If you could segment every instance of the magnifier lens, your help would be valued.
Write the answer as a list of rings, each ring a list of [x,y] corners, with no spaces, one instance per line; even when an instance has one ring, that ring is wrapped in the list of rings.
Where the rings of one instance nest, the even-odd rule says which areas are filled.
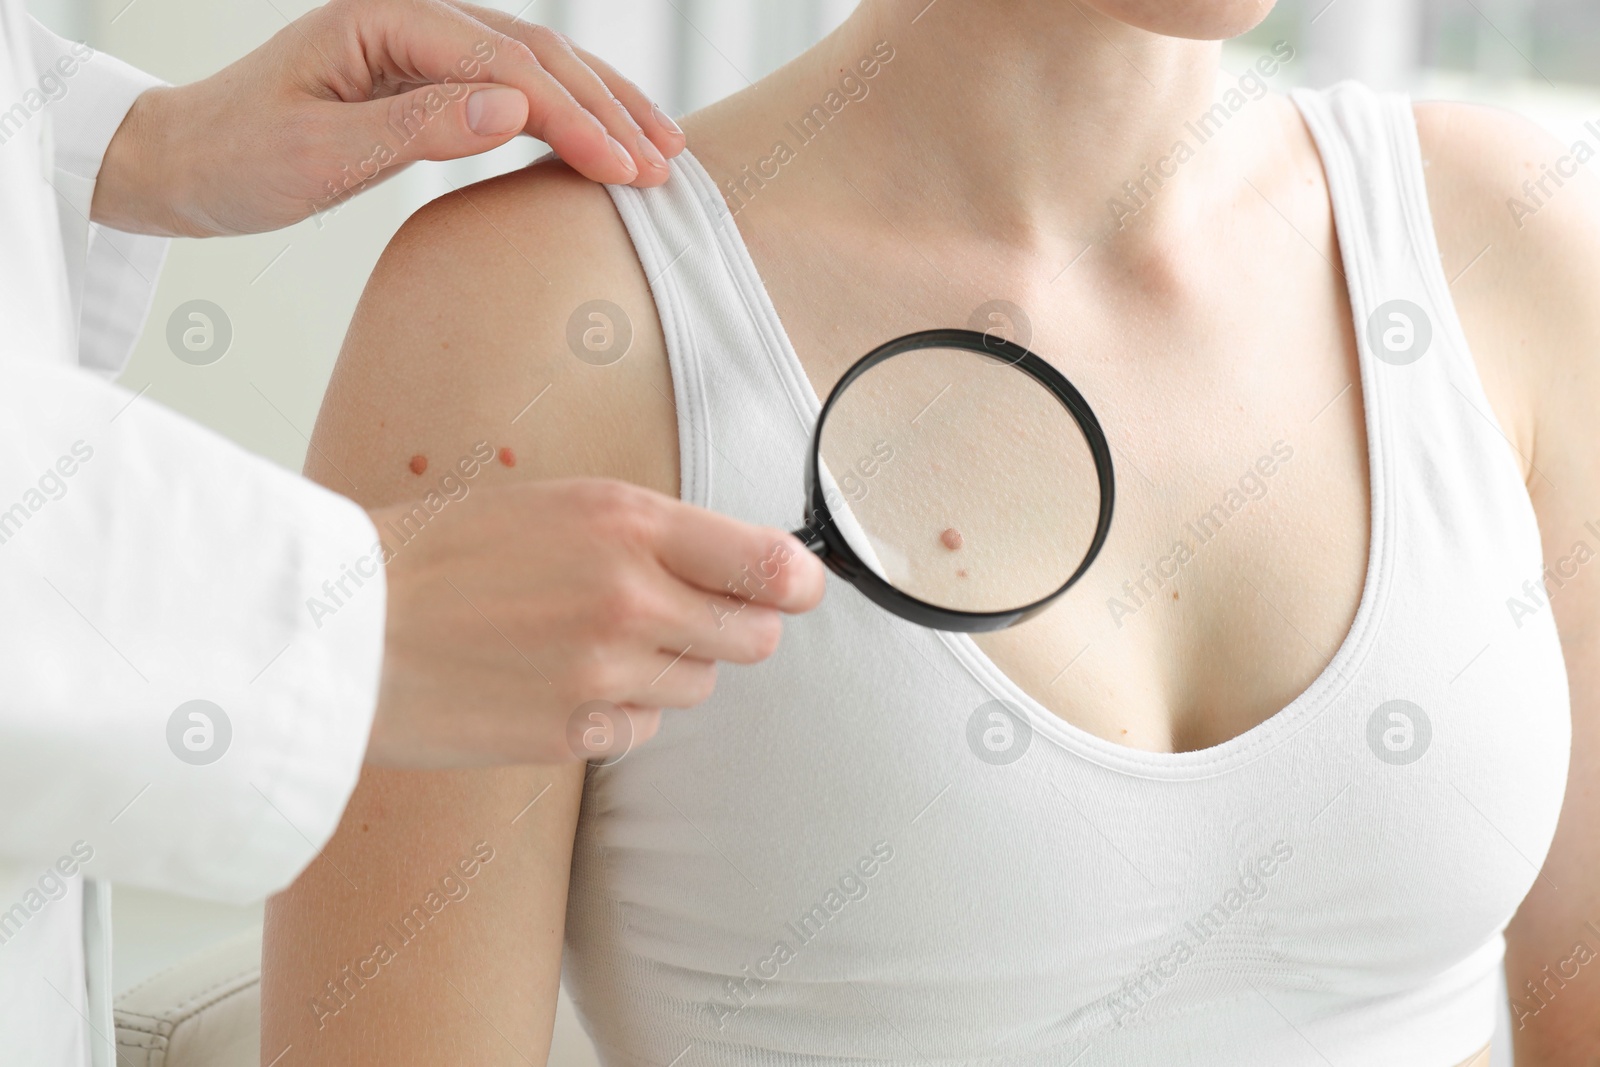
[[[1095,535],[1101,493],[1093,452],[1072,413],[1042,383],[1005,360],[958,348],[922,348],[901,353],[868,369],[837,397],[819,434],[820,475],[839,532],[866,565],[901,592],[939,608],[964,612],[1003,612],[1030,605],[1059,591],[1085,558]]]

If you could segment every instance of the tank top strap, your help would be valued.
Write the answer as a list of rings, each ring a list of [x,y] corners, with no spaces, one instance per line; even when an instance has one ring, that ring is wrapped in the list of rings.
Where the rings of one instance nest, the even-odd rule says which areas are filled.
[[[1344,82],[1322,91],[1296,89],[1290,93],[1312,133],[1322,159],[1338,224],[1346,275],[1363,284],[1364,292],[1351,294],[1353,302],[1359,297],[1370,306],[1355,308],[1358,318],[1384,301],[1401,296],[1432,304],[1438,299],[1426,266],[1437,264],[1436,247],[1421,172],[1420,152],[1408,98],[1402,94],[1377,92],[1356,82]]]
[[[1369,441],[1379,452],[1372,463],[1375,538],[1394,537],[1393,567],[1406,571],[1437,566],[1435,561],[1498,553],[1508,570],[1506,589],[1516,573],[1536,574],[1541,567],[1537,523],[1514,447],[1491,406],[1464,331],[1442,261],[1427,194],[1423,156],[1411,101],[1403,94],[1378,92],[1353,81],[1318,91],[1298,89],[1291,94],[1314,137],[1326,171],[1352,307],[1369,421]],[[1486,634],[1504,619],[1486,620]]]
[[[646,191],[626,186],[606,186],[632,241],[650,287],[668,353],[677,416],[680,459],[680,497],[703,507],[710,497],[711,479],[709,413],[694,337],[701,326],[700,311],[678,282],[684,275],[705,273],[709,269],[706,260],[715,254],[715,243],[691,194],[682,188],[681,164],[673,164],[674,175],[666,186]]]
[[[672,161],[671,181],[646,191],[624,186],[607,186],[636,247],[660,315],[676,397],[682,477],[681,496],[686,501],[752,521],[793,525],[803,510],[803,456],[820,404],[796,357],[727,206],[706,170],[688,151]]]
[[[1478,424],[1472,433],[1499,427],[1485,394],[1445,275],[1427,194],[1422,154],[1411,100],[1405,94],[1379,91],[1349,80],[1323,90],[1296,89],[1291,94],[1314,137],[1327,174],[1363,363],[1373,363],[1370,388],[1382,394],[1410,426],[1436,419],[1456,424],[1465,402]],[[1503,439],[1495,450],[1506,452]]]

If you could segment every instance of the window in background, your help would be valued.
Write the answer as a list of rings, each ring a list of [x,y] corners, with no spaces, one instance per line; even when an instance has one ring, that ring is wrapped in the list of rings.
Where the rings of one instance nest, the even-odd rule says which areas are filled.
[[[32,15],[58,35],[76,40],[85,40],[90,36],[92,0],[26,0],[25,6]]]
[[[526,6],[523,17],[548,23],[622,69],[675,115],[694,111],[765,76],[837,26],[856,7],[854,0],[790,0],[784,4],[749,0],[551,0],[538,0]],[[515,12],[523,3],[506,0],[494,5]],[[631,28],[625,35],[614,32],[622,24]]]
[[[1600,51],[1600,8],[1590,0],[1282,0],[1259,28],[1240,41],[1252,47],[1282,38],[1303,46],[1309,60],[1302,74],[1310,84],[1325,84],[1349,76],[1388,88],[1415,88],[1428,71],[1457,76],[1485,86],[1532,81],[1551,89],[1600,84],[1600,71],[1593,59]]]
[[[1430,33],[1424,58],[1427,65],[1503,78],[1546,78],[1555,83],[1600,84],[1600,70],[1593,61],[1600,52],[1600,9],[1590,0],[1479,0],[1481,13],[1463,0],[1430,0],[1425,6]]]

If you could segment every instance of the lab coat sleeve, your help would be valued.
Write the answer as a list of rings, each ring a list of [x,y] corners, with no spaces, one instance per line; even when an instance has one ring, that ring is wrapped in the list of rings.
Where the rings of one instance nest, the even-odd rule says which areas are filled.
[[[73,368],[0,358],[0,860],[44,866],[63,856],[93,851],[84,875],[221,900],[254,900],[287,884],[329,838],[358,779],[381,672],[386,591],[376,530],[358,505],[260,459],[152,401]]]
[[[109,55],[61,38],[31,19],[31,48],[34,64],[41,77],[52,77],[64,89],[46,105],[55,155],[51,183],[57,194],[59,219],[73,309],[77,316],[79,364],[110,376],[122,369],[143,324],[169,243],[165,238],[129,234],[89,222],[95,183],[107,147],[138,94],[163,82]]]

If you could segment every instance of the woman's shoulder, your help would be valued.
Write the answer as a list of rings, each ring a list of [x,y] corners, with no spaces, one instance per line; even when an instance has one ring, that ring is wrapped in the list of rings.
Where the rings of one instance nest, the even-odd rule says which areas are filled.
[[[1600,285],[1600,182],[1590,166],[1600,150],[1600,128],[1566,145],[1529,119],[1499,108],[1455,102],[1419,102],[1414,106],[1428,195],[1443,266],[1482,378],[1533,486],[1535,469],[1560,483],[1553,470],[1567,469],[1592,449],[1593,412],[1600,409],[1600,303],[1593,298]]]
[[[436,454],[448,460],[486,440],[516,467],[501,463],[496,478],[589,475],[621,478],[676,494],[676,420],[665,348],[650,289],[630,238],[605,189],[552,160],[449,193],[422,208],[396,233],[371,276],[350,327],[319,422],[308,472],[331,485],[341,485],[340,474],[318,468],[347,463],[381,474],[370,506],[407,493],[406,456]]]
[[[1538,280],[1538,272],[1600,263],[1600,246],[1594,239],[1600,224],[1600,182],[1587,164],[1600,153],[1600,125],[1572,144],[1565,144],[1530,119],[1511,111],[1484,105],[1446,101],[1421,101],[1413,104],[1428,190],[1447,263],[1455,255],[1466,255],[1468,263],[1487,247],[1506,270],[1533,271],[1528,280]],[[1565,280],[1574,284],[1581,279],[1563,274]]]

